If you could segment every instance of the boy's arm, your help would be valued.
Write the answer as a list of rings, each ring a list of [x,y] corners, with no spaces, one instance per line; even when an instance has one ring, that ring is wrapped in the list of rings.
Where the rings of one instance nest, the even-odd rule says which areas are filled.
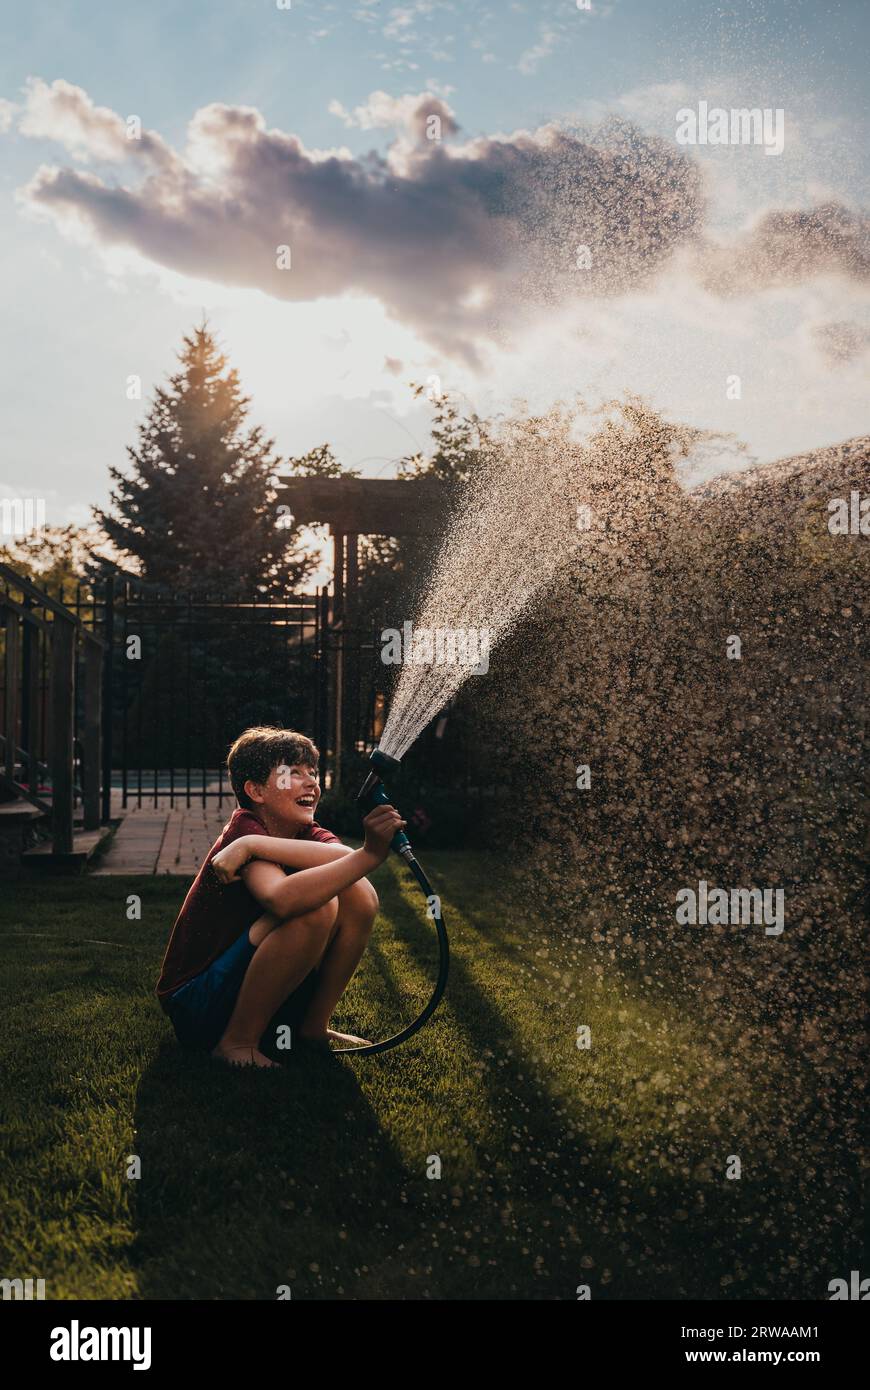
[[[239,837],[217,853],[211,861],[211,866],[222,883],[228,883],[234,880],[243,868],[251,859],[264,860],[273,864],[296,869],[305,869],[332,862],[353,852],[350,847],[339,843],[298,840],[255,834]]]
[[[391,805],[377,806],[364,820],[365,842],[363,848],[345,853],[328,863],[305,869],[288,877],[275,872],[275,866],[259,861],[248,864],[242,875],[247,888],[264,909],[280,920],[317,909],[377,867],[387,857],[392,839],[405,822]]]

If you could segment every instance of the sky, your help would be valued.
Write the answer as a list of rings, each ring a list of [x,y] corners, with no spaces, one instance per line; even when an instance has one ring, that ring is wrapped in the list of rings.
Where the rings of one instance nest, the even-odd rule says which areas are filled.
[[[571,0],[494,4],[473,0],[344,0],[152,0],[24,5],[1,0],[0,18],[0,216],[3,450],[0,495],[45,497],[49,524],[84,523],[108,497],[110,467],[123,467],[153,390],[174,368],[182,338],[206,313],[278,453],[287,458],[327,441],[345,466],[388,477],[402,456],[426,449],[431,408],[410,389],[419,382],[487,415],[579,396],[593,404],[635,391],[676,420],[738,436],[758,461],[787,456],[866,432],[870,330],[866,65],[870,18],[867,0],[780,0],[727,4],[698,0],[610,0],[587,9]],[[756,108],[769,114],[768,142],[685,143],[702,132],[701,103],[708,109]],[[142,399],[128,399],[129,378],[142,381]]]

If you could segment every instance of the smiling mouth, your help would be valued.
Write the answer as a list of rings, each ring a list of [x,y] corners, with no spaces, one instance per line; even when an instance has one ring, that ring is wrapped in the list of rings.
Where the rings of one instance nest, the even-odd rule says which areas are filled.
[[[306,809],[313,809],[316,804],[316,797],[312,794],[310,794],[296,799],[296,804]]]

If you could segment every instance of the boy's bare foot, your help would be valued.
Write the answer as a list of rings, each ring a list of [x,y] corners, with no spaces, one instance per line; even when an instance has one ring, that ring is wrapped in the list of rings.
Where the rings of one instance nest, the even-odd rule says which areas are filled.
[[[254,1066],[264,1068],[271,1068],[279,1065],[269,1059],[254,1046],[235,1046],[225,1047],[218,1043],[211,1053],[212,1057],[236,1066]]]
[[[314,1034],[299,1033],[299,1040],[310,1046],[326,1051],[333,1051],[331,1043],[336,1043],[342,1046],[349,1046],[354,1047],[370,1045],[369,1040],[353,1035],[342,1033],[327,1027],[324,1033]]]

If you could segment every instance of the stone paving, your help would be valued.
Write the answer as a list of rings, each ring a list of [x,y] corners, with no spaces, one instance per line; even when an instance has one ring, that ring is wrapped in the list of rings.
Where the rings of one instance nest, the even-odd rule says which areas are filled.
[[[168,798],[159,798],[156,808],[152,800],[148,805],[128,807],[127,812],[113,806],[113,814],[124,817],[99,865],[90,871],[95,875],[142,874],[163,874],[194,875],[235,807],[235,799],[231,796],[220,801],[211,798],[206,807],[200,802],[187,807],[183,802],[171,808]]]

